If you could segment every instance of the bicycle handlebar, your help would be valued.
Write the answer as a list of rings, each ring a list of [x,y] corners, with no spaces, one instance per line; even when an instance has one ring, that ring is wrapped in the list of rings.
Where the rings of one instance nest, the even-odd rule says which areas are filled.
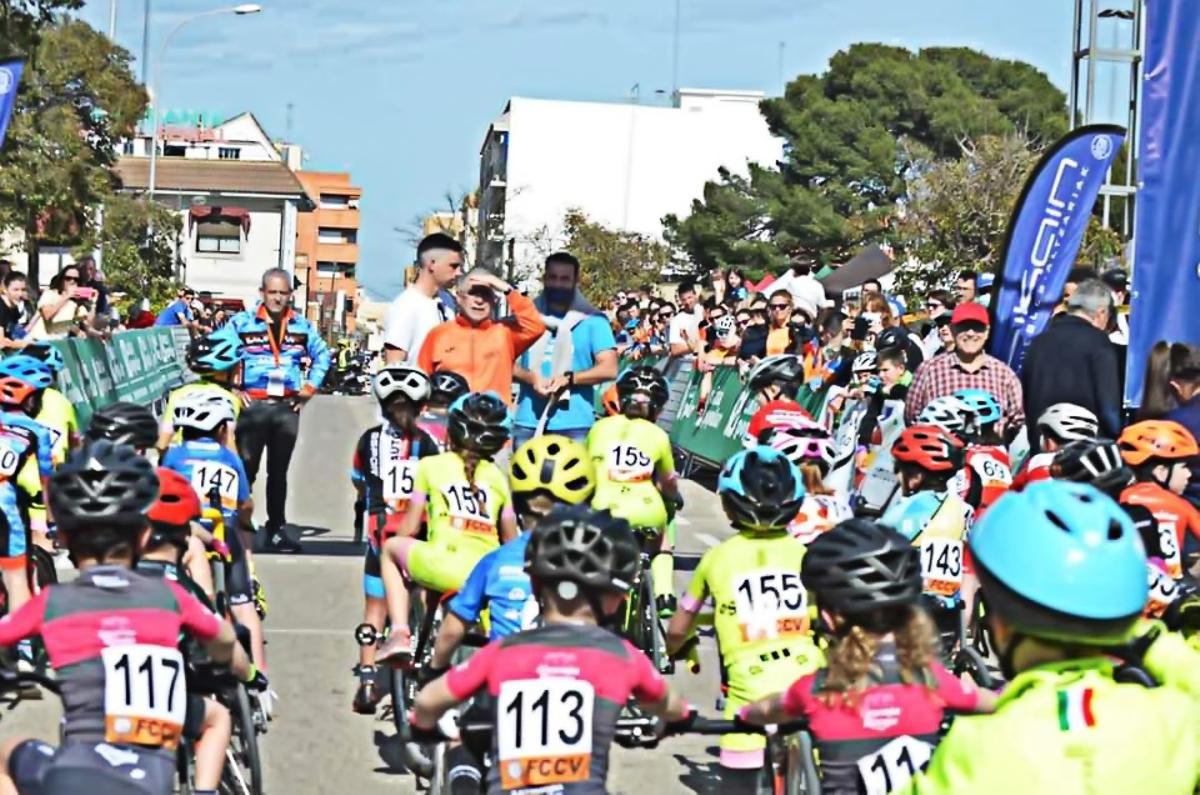
[[[0,691],[16,690],[27,684],[34,684],[56,695],[61,695],[61,686],[57,681],[44,675],[32,672],[24,672],[0,669]]]

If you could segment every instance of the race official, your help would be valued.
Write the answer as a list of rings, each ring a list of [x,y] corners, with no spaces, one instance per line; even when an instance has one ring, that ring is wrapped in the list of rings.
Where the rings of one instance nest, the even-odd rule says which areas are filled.
[[[285,534],[288,469],[299,431],[299,411],[318,389],[329,370],[331,354],[315,326],[307,319],[291,310],[292,276],[286,270],[275,268],[263,273],[260,291],[261,301],[255,308],[235,314],[219,333],[238,335],[242,343],[244,362],[241,371],[240,396],[245,404],[236,427],[237,447],[251,485],[255,481],[264,450],[267,455],[267,521],[264,547],[284,552],[300,552],[300,544]],[[305,356],[312,361],[307,373],[302,370],[301,361]]]

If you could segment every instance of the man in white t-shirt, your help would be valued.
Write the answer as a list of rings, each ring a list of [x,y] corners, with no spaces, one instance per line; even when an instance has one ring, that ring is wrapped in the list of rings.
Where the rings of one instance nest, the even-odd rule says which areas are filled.
[[[818,311],[832,304],[827,299],[823,284],[812,275],[812,267],[808,264],[797,264],[792,267],[793,277],[786,286],[792,297],[795,307],[804,312],[810,320],[814,320]]]
[[[415,362],[424,340],[431,329],[454,316],[454,311],[440,300],[438,293],[454,283],[463,268],[463,248],[457,240],[443,233],[435,233],[427,236],[418,244],[417,257],[419,272],[415,282],[402,292],[390,305],[385,320],[384,336],[385,360],[388,365],[406,362]]]
[[[668,341],[671,357],[692,357],[700,352],[702,345],[700,336],[699,325],[703,317],[703,311],[699,304],[699,297],[695,282],[688,280],[681,283],[677,292],[678,311],[670,322],[668,333]]]

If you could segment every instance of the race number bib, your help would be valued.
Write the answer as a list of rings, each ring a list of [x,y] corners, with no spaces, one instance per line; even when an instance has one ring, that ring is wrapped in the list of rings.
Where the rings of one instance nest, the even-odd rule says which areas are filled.
[[[933,537],[922,539],[920,558],[925,592],[951,597],[960,591],[963,577],[963,543],[959,540]]]
[[[19,451],[13,447],[9,441],[0,439],[0,479],[6,480],[15,476],[20,467],[21,461],[21,455]]]
[[[1154,514],[1158,525],[1159,539],[1159,545],[1170,576],[1174,579],[1181,577],[1183,573],[1182,561],[1178,545],[1177,526],[1177,521],[1173,514]]]
[[[808,627],[806,592],[802,585],[797,571],[781,569],[762,569],[737,579],[734,586],[735,604],[742,640],[747,642],[787,637],[806,634]]]
[[[638,482],[644,482],[652,479],[654,466],[653,461],[637,446],[626,443],[619,443],[610,448],[607,458],[607,466],[610,480],[623,483]]]
[[[474,489],[466,482],[452,485],[444,491],[452,527],[467,532],[492,534],[496,531],[488,509],[489,494],[486,487],[480,486]]]
[[[1160,617],[1166,609],[1178,596],[1178,584],[1168,573],[1160,569],[1152,563],[1148,563],[1148,594],[1146,614],[1151,617]]]
[[[1006,487],[1011,486],[1013,478],[1010,466],[990,455],[980,453],[973,456],[971,460],[972,467],[979,473],[985,487],[994,487],[999,486]]]
[[[199,496],[202,504],[210,505],[210,494],[216,493],[222,508],[231,510],[238,508],[238,473],[230,466],[214,461],[195,461],[192,468],[191,479],[192,486]]]
[[[102,660],[105,671],[104,709],[105,713],[105,740],[111,743],[126,743],[174,749],[178,743],[186,714],[186,678],[182,655],[176,648],[136,644],[102,649]]]
[[[286,395],[287,387],[287,370],[280,367],[274,367],[267,372],[267,395],[273,397],[282,397]]]
[[[857,764],[866,795],[884,795],[901,787],[926,765],[931,757],[933,748],[929,743],[907,736],[902,736],[893,739],[876,752],[860,759]]]
[[[416,462],[411,460],[384,460],[381,467],[381,476],[383,487],[383,497],[393,511],[403,510],[407,505],[414,490]]]
[[[589,780],[592,751],[592,731],[595,693],[591,682],[565,678],[547,678],[505,681],[501,684],[497,704],[497,757],[502,788],[506,790],[558,785]]]

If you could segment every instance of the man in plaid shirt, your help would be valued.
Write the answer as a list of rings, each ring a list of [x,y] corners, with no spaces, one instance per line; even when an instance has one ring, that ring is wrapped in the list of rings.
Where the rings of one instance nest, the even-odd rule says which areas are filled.
[[[921,409],[934,399],[967,388],[986,389],[997,398],[1003,411],[1005,428],[1019,428],[1024,420],[1022,387],[1017,375],[1002,361],[984,352],[988,336],[989,318],[986,308],[975,302],[967,302],[958,305],[953,312],[950,323],[956,350],[935,357],[925,362],[917,371],[907,395],[905,410],[906,420],[911,424]]]

